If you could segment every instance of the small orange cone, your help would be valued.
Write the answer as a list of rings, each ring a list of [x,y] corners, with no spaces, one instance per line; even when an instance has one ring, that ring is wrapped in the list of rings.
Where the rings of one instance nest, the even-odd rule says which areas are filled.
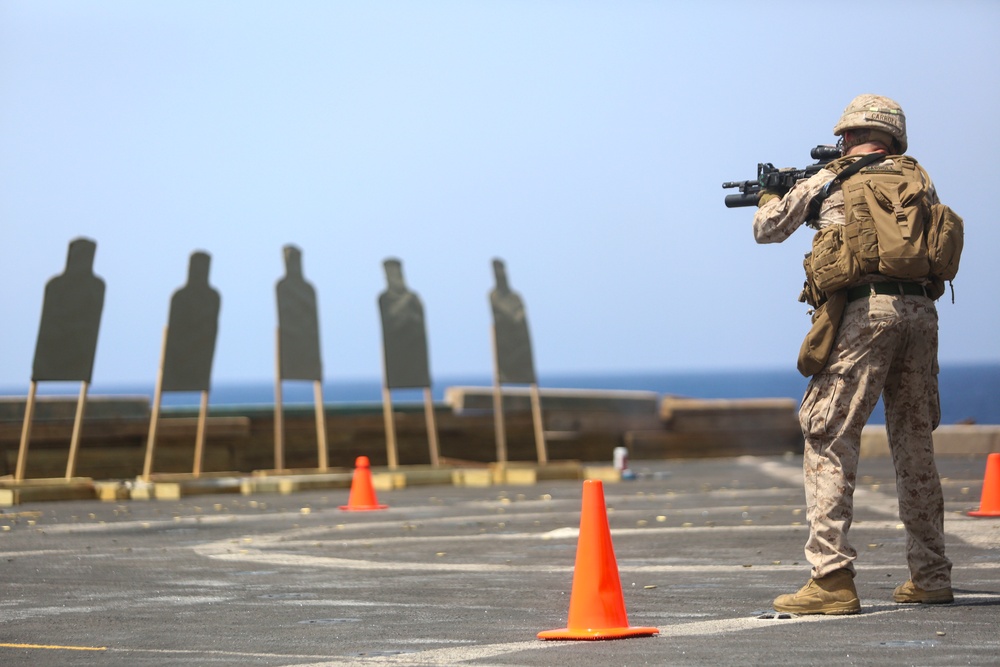
[[[568,627],[538,633],[538,639],[599,640],[656,635],[660,630],[650,627],[629,627],[621,586],[608,523],[602,482],[598,480],[585,480],[583,488],[582,510],[568,621]]]
[[[356,460],[356,466],[353,475],[348,505],[340,506],[340,510],[357,511],[366,511],[387,509],[388,505],[379,505],[373,486],[369,460],[367,456],[359,456]]]
[[[978,517],[1000,517],[1000,453],[992,453],[988,455],[980,506],[979,510],[967,512],[969,516]]]

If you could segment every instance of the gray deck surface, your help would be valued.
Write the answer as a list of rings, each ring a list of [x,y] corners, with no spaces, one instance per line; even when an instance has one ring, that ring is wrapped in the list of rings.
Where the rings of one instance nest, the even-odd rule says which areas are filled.
[[[1000,519],[974,519],[963,513],[979,505],[986,457],[944,457],[939,461],[946,497],[949,553],[955,563],[956,604],[945,606],[897,605],[890,600],[893,587],[907,578],[889,460],[862,460],[852,538],[859,552],[857,581],[864,612],[857,616],[776,618],[769,611],[773,596],[799,588],[809,575],[801,552],[805,536],[800,457],[633,462],[640,479],[603,486],[630,625],[658,627],[658,637],[591,642],[539,641],[537,632],[566,626],[580,518],[581,482],[567,481],[490,488],[420,487],[378,493],[390,509],[380,512],[343,512],[348,490],[253,496],[216,495],[178,501],[48,502],[11,508],[0,512],[0,665],[15,665],[525,665],[996,665],[1000,660]]]

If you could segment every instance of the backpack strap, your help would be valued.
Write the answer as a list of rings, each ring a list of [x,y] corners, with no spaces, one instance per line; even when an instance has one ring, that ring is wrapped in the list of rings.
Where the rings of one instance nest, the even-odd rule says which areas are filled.
[[[834,178],[823,187],[820,192],[816,194],[810,202],[808,209],[807,222],[813,222],[818,216],[820,207],[828,196],[833,185],[847,179],[856,174],[866,167],[885,158],[885,155],[878,153],[869,153],[856,160],[837,173]]]

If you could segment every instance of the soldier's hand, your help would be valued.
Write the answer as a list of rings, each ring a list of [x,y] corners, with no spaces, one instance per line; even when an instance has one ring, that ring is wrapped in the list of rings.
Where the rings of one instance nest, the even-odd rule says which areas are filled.
[[[774,189],[762,189],[757,204],[759,208],[772,199],[780,198],[784,193]]]

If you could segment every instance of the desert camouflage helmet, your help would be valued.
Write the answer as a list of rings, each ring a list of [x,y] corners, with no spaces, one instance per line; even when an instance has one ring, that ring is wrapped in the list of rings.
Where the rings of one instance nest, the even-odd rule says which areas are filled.
[[[833,131],[835,135],[839,136],[843,134],[845,130],[865,128],[888,132],[899,144],[899,152],[904,153],[907,148],[907,142],[905,116],[899,104],[887,97],[869,94],[863,94],[854,98],[846,108]]]

